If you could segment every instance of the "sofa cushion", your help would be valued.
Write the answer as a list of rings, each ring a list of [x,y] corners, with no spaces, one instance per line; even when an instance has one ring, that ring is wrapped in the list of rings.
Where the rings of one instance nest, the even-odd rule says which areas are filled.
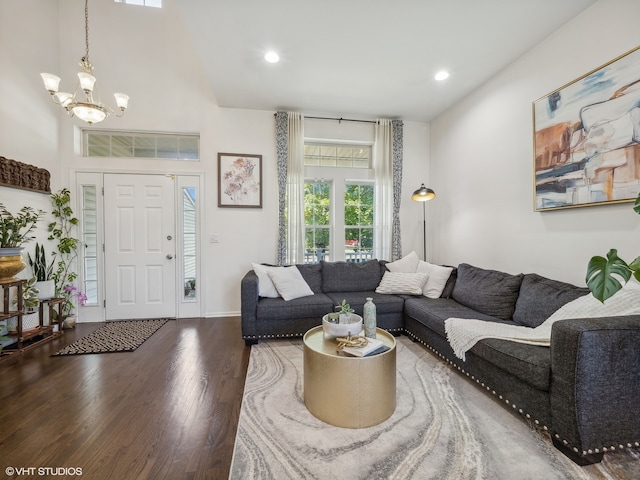
[[[268,274],[269,269],[274,269],[285,268],[281,267],[266,265],[262,264],[252,263],[252,267],[258,278],[258,291],[260,297],[276,298],[280,296],[276,288]]]
[[[459,264],[457,271],[457,278],[451,298],[462,304],[485,314],[505,320],[510,320],[513,314],[524,274],[513,275],[498,271],[479,268],[468,264]]]
[[[513,321],[519,324],[530,327],[536,327],[543,323],[548,317],[565,304],[589,293],[589,289],[579,287],[566,283],[551,279],[535,274],[526,274],[523,279],[513,315]]]
[[[390,262],[385,265],[387,269],[391,272],[414,273],[416,272],[420,260],[414,250],[411,253],[394,262]]]
[[[453,268],[444,266],[436,265],[420,260],[416,272],[425,273],[429,276],[423,288],[423,294],[430,298],[439,298],[442,294],[449,278],[450,278]]]
[[[444,324],[446,319],[451,317],[483,320],[490,321],[497,321],[500,323],[510,323],[482,313],[461,304],[452,299],[439,298],[435,299],[421,296],[419,297],[410,297],[405,300],[405,314],[411,317],[429,328],[446,339],[446,334]]]
[[[318,263],[313,264],[297,264],[296,266],[302,275],[304,279],[314,293],[318,293],[322,292],[322,264]]]
[[[287,301],[297,298],[314,295],[314,293],[307,284],[298,268],[282,268],[278,269],[269,269],[268,274],[281,297]]]
[[[259,322],[266,321],[273,321],[293,319],[312,318],[317,318],[317,325],[322,324],[322,316],[330,312],[334,311],[333,301],[323,293],[317,293],[316,294],[287,301],[281,298],[261,298],[257,306],[257,316]]]
[[[380,263],[376,260],[370,260],[362,263],[340,262],[322,262],[322,277],[323,287],[322,291],[326,293],[335,292],[374,291],[378,285],[382,276]]]
[[[363,307],[367,297],[371,298],[376,307],[376,314],[379,315],[391,313],[403,313],[404,299],[400,296],[376,293],[373,291],[363,291],[361,292],[343,292],[327,293],[326,295],[333,301],[334,305],[339,305],[344,299],[353,308],[358,315],[363,315]]]
[[[530,345],[496,339],[482,339],[467,354],[467,361],[473,361],[469,358],[474,355],[483,359],[498,368],[516,377],[520,380],[541,390],[548,391],[550,382],[550,359],[549,348]],[[481,313],[458,303],[454,300],[445,298],[433,299],[422,297],[417,298],[413,297],[405,300],[405,314],[431,329],[442,337],[446,338],[444,324],[446,319],[451,317],[472,319],[476,319],[504,324],[512,324],[511,321],[501,320]],[[450,358],[455,359],[451,351]]]
[[[532,345],[497,339],[482,339],[468,352],[485,360],[501,370],[505,371],[522,381],[540,390],[549,391],[551,374],[551,359],[549,347]]]
[[[382,294],[398,294],[421,295],[423,291],[423,286],[427,281],[428,275],[424,273],[409,273],[388,271],[390,272],[385,272],[378,286],[375,291]]]
[[[457,278],[457,267],[452,267],[451,266],[452,270],[446,283],[440,298],[451,298],[453,291]]]

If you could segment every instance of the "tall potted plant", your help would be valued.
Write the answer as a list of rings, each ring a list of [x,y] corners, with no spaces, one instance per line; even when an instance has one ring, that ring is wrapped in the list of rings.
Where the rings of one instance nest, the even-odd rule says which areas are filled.
[[[22,207],[19,212],[15,215],[8,211],[4,205],[0,202],[0,280],[12,280],[14,276],[25,268],[26,264],[22,258],[23,245],[34,238],[32,233],[36,227],[37,222],[41,219],[44,213],[42,210],[36,210],[31,207]]]
[[[609,298],[619,291],[623,286],[627,282],[634,276],[640,282],[640,256],[630,263],[626,263],[623,259],[619,258],[616,249],[610,249],[606,257],[598,256],[592,257],[588,264],[586,279],[587,286],[595,297],[602,302]],[[640,215],[640,193],[635,201],[633,210]]]
[[[52,214],[55,220],[48,225],[49,239],[56,243],[55,261],[57,261],[57,267],[52,274],[56,288],[56,296],[65,299],[62,306],[62,321],[66,320],[71,314],[75,307],[74,300],[83,305],[86,299],[85,295],[75,287],[74,283],[77,278],[77,260],[79,247],[82,245],[81,241],[73,236],[73,232],[79,222],[75,216],[70,205],[71,197],[69,190],[65,188],[51,195],[53,209]]]

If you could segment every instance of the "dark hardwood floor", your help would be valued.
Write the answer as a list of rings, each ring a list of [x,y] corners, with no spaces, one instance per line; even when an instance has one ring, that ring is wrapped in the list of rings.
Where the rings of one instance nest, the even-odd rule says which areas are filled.
[[[168,322],[134,352],[52,357],[57,350],[96,329],[103,324],[80,324],[73,330],[67,330],[63,336],[0,364],[0,477],[5,478],[78,478],[94,480],[111,479],[228,479],[250,350],[241,338],[240,318],[231,318],[185,319]],[[82,475],[39,475],[46,468],[82,468]],[[34,468],[33,475],[5,475],[7,468]]]

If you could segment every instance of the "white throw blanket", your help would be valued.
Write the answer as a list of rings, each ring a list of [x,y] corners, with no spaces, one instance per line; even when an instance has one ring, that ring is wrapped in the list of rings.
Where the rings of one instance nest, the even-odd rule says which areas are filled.
[[[539,326],[534,328],[516,325],[502,324],[473,319],[450,318],[445,320],[445,329],[448,340],[456,356],[465,361],[465,352],[470,349],[480,340],[486,338],[496,338],[542,346],[550,346],[551,328],[555,321],[566,319],[581,318],[591,318],[640,314],[640,284],[632,279],[617,293],[602,303],[590,294],[576,299],[561,307]]]

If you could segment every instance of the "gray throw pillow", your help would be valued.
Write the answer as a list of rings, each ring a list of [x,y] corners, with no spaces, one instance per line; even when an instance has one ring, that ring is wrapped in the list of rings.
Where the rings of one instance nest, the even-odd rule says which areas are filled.
[[[479,268],[468,264],[460,264],[457,269],[457,278],[452,294],[452,298],[461,304],[485,314],[505,320],[510,320],[513,314],[524,274],[512,275],[507,273]]]
[[[565,304],[589,293],[589,289],[554,280],[535,274],[526,274],[523,280],[513,316],[513,320],[518,324],[530,327],[536,327],[543,323],[548,317]]]
[[[323,293],[338,292],[375,291],[382,277],[381,271],[381,267],[378,260],[370,260],[362,263],[340,262],[330,262],[322,261]]]

